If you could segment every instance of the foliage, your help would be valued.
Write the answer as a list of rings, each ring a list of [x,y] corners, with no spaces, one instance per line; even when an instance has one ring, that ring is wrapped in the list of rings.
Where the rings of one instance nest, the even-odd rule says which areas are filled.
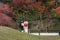
[[[41,5],[41,2],[36,2],[27,6],[29,7],[27,8],[34,8],[40,12],[40,13],[44,13],[44,11],[45,7]]]
[[[59,16],[60,14],[60,7],[59,5],[56,9],[56,12]]]
[[[54,3],[56,2],[53,0],[48,1],[48,0],[45,0],[46,1],[42,0],[42,1],[36,1],[36,2],[30,1],[30,2],[33,2],[33,3],[31,3],[29,4],[28,2],[29,2],[29,0],[28,1],[27,0],[24,1],[24,0],[19,0],[19,1],[13,0],[13,2],[17,8],[21,8],[21,5],[26,4],[26,9],[23,10],[23,11],[27,9],[28,11],[29,9],[36,9],[38,12],[42,13],[42,14],[46,12],[49,12],[55,6]],[[20,7],[17,7],[17,5]],[[22,9],[23,9],[23,6]],[[44,3],[44,2],[46,2]],[[21,2],[22,2],[22,3]],[[16,4],[15,3],[16,3]],[[45,4],[46,3],[46,4]],[[20,10],[21,11],[21,10]]]
[[[13,17],[14,19],[14,15],[15,16],[13,12],[13,8],[8,5],[9,4],[2,4],[4,3],[0,4],[0,25],[7,25],[12,26],[12,25],[14,22]],[[2,21],[1,22],[1,20],[2,20]],[[6,21],[3,21],[4,20]]]
[[[14,7],[14,11],[16,15],[16,18],[18,22],[22,20],[28,20],[28,21],[36,21],[36,20],[41,20],[41,24],[43,24],[43,20],[47,18],[51,18],[54,17],[55,14],[54,14],[54,11],[52,9],[55,9],[55,4],[54,3],[55,1],[54,0],[50,0],[50,1],[45,0],[45,3],[43,1],[36,1],[36,2],[34,2],[33,1],[31,3],[28,3],[28,2],[22,0],[23,3],[21,3],[21,0],[19,2],[17,1],[17,2],[15,2],[16,3],[16,7]],[[19,2],[20,2],[20,3]],[[19,4],[18,3],[19,3]],[[18,6],[17,6],[18,5]],[[51,12],[52,11],[52,12]]]
[[[20,8],[15,9],[16,18],[19,20],[22,18],[23,19],[24,18],[26,18],[28,20],[35,20],[40,19],[39,16],[41,15],[40,12],[33,8],[31,9],[27,8],[27,7],[24,3],[21,7],[20,5]],[[24,20],[25,20],[26,19],[24,19]]]
[[[58,16],[59,13],[57,14],[54,9],[55,9],[55,0],[42,0],[40,1],[40,0],[37,1],[34,1],[34,0],[20,0],[18,1],[18,0],[12,0],[12,6],[11,7],[10,6],[6,4],[6,5],[4,6],[5,8],[3,8],[4,10],[3,12],[4,12],[4,14],[8,15],[10,17],[15,20],[15,21],[19,23],[22,20],[24,21],[24,20],[32,21],[33,20],[33,21],[36,21],[36,20],[42,20],[42,22],[41,23],[43,24],[42,22],[43,22],[44,19],[47,19],[47,18],[50,19],[50,18],[55,18],[60,16]],[[7,12],[5,12],[6,10]],[[12,7],[12,6],[14,6]],[[14,12],[13,11],[14,11]]]

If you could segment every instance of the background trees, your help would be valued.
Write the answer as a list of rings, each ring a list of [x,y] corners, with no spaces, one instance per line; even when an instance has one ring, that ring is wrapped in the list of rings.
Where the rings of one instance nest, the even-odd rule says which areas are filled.
[[[20,0],[19,2],[18,1],[15,1],[13,0],[13,3],[17,5],[14,6],[14,11],[16,15],[17,20],[19,20],[20,21],[22,19],[23,20],[27,19],[28,20],[32,22],[32,21],[36,21],[37,20],[38,21],[39,19],[40,23],[37,23],[37,26],[38,24],[41,24],[40,27],[42,27],[43,28],[44,27],[44,28],[47,28],[47,25],[49,27],[49,25],[51,25],[52,23],[51,20],[54,16],[56,14],[54,13],[56,11],[54,10],[55,9],[55,0],[50,0],[50,1],[46,0],[45,1],[44,0],[29,0],[28,2],[27,0],[24,1],[24,0],[23,0],[22,1]],[[46,22],[43,21],[46,20]],[[46,24],[47,22],[48,24]],[[46,27],[44,27],[45,25]],[[36,22],[33,22],[36,23]],[[47,20],[46,19],[47,19]],[[46,25],[45,24],[46,24]]]
[[[14,19],[13,19],[15,15],[13,11],[13,7],[10,7],[9,3],[5,0],[1,0],[0,3],[0,25],[13,26],[14,22]]]
[[[6,15],[10,17],[11,17],[12,20],[15,21],[18,25],[21,20],[27,20],[32,23],[32,21],[34,21],[34,23],[36,23],[35,21],[39,21],[37,22],[37,26],[38,24],[42,24],[40,26],[44,27],[44,26],[46,26],[45,29],[49,23],[49,25],[53,24],[53,19],[59,19],[60,18],[60,7],[59,6],[56,6],[56,1],[55,0],[20,0],[18,1],[18,0],[2,0],[1,2],[3,2],[4,5],[2,7],[0,6],[0,9],[2,9],[0,10],[2,12],[1,10],[3,10],[3,12]],[[57,4],[59,4],[59,2],[57,1],[58,2]],[[40,23],[38,23],[40,21]],[[48,24],[45,23],[48,23]],[[46,20],[46,21],[45,21]],[[45,25],[46,24],[46,25]],[[48,27],[49,27],[49,26]]]

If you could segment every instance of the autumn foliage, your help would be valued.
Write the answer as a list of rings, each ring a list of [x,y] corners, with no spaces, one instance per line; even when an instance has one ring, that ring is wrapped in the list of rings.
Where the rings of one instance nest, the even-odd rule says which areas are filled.
[[[12,6],[11,6],[8,3],[0,5],[0,12],[2,16],[4,14],[7,19],[6,19],[8,21],[8,20],[11,20],[7,23],[10,24],[10,21],[11,21],[12,24],[14,20],[12,18],[15,17],[15,14],[14,11],[17,8],[17,10],[16,11],[18,12],[18,14],[16,13],[18,15],[20,11],[23,11],[19,9],[23,9],[23,10],[25,13],[29,13],[30,10],[27,9],[34,9],[37,10],[38,12],[42,14],[49,12],[51,10],[51,7],[54,2],[54,0],[46,2],[46,4],[43,3],[42,1],[44,1],[44,0],[39,0],[37,1],[37,0],[12,0],[11,4],[12,3]],[[28,10],[28,12],[26,12],[26,10],[23,9],[23,8],[21,8],[21,5],[26,4],[26,9]],[[56,11],[57,12],[57,14],[60,14],[60,11]],[[59,10],[60,7],[56,8],[56,10]],[[49,17],[51,17],[49,13]],[[18,12],[19,11],[19,12]],[[4,18],[3,19],[4,19]]]
[[[46,1],[43,5],[42,3],[44,2],[41,2],[45,0],[18,0],[20,1],[16,0],[13,0],[13,3],[14,7],[19,7],[23,4],[27,4],[27,8],[33,9],[31,8],[33,8],[37,10],[41,13],[45,13],[43,12],[48,11],[52,8],[50,8],[55,2],[55,0]]]
[[[13,22],[14,22],[12,18],[13,16],[13,9],[7,4],[1,4],[0,7],[0,25],[10,25],[11,26]]]
[[[25,3],[29,3],[34,1],[32,0],[13,0],[13,5],[14,7],[18,7],[23,4]]]
[[[59,16],[60,14],[60,7],[59,5],[56,9],[56,12]]]
[[[41,2],[36,2],[27,6],[29,7],[27,8],[34,8],[40,12],[40,13],[44,13],[44,6],[41,5]]]

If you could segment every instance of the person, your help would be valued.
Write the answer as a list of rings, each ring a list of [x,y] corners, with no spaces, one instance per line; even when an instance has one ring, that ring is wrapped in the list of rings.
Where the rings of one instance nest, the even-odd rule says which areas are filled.
[[[20,23],[20,26],[21,32],[24,32],[24,27],[23,29],[24,23],[22,20]]]
[[[27,34],[28,32],[28,21],[24,21],[24,30]]]

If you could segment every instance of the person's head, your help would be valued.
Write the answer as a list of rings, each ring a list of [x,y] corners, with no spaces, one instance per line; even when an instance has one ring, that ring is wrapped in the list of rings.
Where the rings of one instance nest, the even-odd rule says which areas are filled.
[[[23,22],[25,21],[20,21]]]

